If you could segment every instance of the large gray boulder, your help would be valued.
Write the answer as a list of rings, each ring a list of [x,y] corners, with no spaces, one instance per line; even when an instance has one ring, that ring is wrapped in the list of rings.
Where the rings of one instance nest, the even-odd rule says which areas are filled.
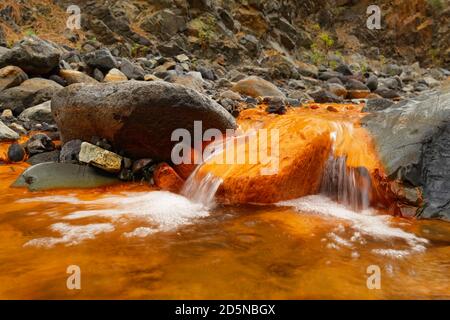
[[[46,101],[51,100],[53,94],[63,88],[61,85],[51,80],[40,78],[33,78],[25,81],[20,85],[15,87],[4,90],[0,92],[0,111],[7,109],[11,109],[15,115],[18,115],[26,109],[37,105]]]
[[[49,41],[43,40],[35,36],[30,36],[14,44],[11,50],[4,51],[2,54],[0,51],[0,68],[10,65],[19,67],[30,75],[37,75],[48,74],[54,69],[58,67],[62,51],[57,45]]]
[[[180,85],[161,82],[128,81],[126,82],[106,83],[95,85],[75,84],[67,87],[57,93],[52,100],[52,112],[60,131],[63,142],[78,139],[90,142],[93,136],[107,139],[117,151],[123,152],[126,156],[137,159],[144,158],[151,158],[159,160],[170,160],[173,147],[176,143],[171,141],[171,135],[175,129],[187,129],[193,138],[194,121],[202,121],[203,132],[210,128],[216,128],[223,132],[227,129],[236,127],[235,120],[224,108],[208,97],[196,91]]]
[[[418,216],[424,218],[440,218],[450,221],[450,85],[440,90],[420,97],[416,99],[396,104],[382,110],[375,111],[363,119],[363,124],[370,132],[374,138],[377,150],[387,173],[391,179],[400,179],[406,186],[419,187],[423,189],[424,202],[423,207],[418,210]]]

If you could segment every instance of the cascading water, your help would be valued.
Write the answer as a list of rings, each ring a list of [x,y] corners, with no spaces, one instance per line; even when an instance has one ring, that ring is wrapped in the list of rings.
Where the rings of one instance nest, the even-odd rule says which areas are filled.
[[[332,147],[329,157],[326,163],[321,185],[321,192],[336,201],[351,207],[354,210],[363,210],[368,208],[370,204],[370,192],[372,185],[370,174],[366,168],[361,166],[354,167],[347,165],[348,154],[336,155],[337,149],[343,146],[337,145],[338,141],[344,141],[343,137],[338,137],[338,135],[344,135],[350,138],[350,147],[355,148],[358,146],[353,146],[351,142],[354,138],[353,125],[349,123],[334,123],[337,130],[331,133]]]
[[[217,177],[210,173],[208,173],[201,179],[197,174],[201,166],[201,164],[190,176],[185,183],[181,192],[185,196],[192,200],[193,202],[200,203],[208,207],[212,207],[215,203],[214,199],[217,191],[223,181],[221,178]]]
[[[213,173],[200,174],[201,169],[204,163],[217,154],[223,152],[223,144],[224,145],[222,141],[214,142],[212,146],[214,150],[208,159],[203,159],[203,163],[197,166],[197,167],[188,178],[185,183],[180,193],[192,201],[196,203],[200,203],[209,208],[215,206],[215,196],[219,188],[223,181],[223,179],[212,174]]]
[[[357,211],[367,209],[373,200],[376,186],[372,180],[372,174],[381,167],[371,144],[370,137],[359,124],[360,112],[354,108],[348,108],[344,105],[341,112],[330,112],[325,109],[292,109],[286,115],[275,117],[253,110],[247,110],[246,116],[242,118],[240,125],[248,131],[257,128],[280,129],[279,148],[279,169],[275,175],[261,175],[262,164],[241,163],[220,165],[213,161],[223,153],[227,153],[232,144],[221,142],[211,156],[198,166],[185,183],[182,193],[195,202],[199,202],[207,206],[213,206],[216,192],[221,189],[220,198],[226,203],[274,203],[285,200],[320,193]],[[246,162],[254,150],[243,138],[243,145],[237,150],[245,155]]]
[[[368,208],[370,204],[369,194],[370,196],[371,180],[370,175],[366,168],[362,167],[353,168],[347,166],[346,162],[347,158],[345,156],[337,157],[330,155],[326,165],[325,172],[322,179],[321,192],[338,202],[345,204],[356,210],[363,210]]]

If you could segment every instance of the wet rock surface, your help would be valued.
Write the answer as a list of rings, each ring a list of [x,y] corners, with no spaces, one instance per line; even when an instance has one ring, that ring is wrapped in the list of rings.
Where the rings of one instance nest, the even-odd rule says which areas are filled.
[[[18,140],[19,138],[19,134],[18,134],[7,126],[1,121],[0,122],[0,141],[11,141]]]
[[[117,173],[121,171],[122,165],[122,157],[112,152],[103,149],[97,146],[90,144],[86,142],[83,142],[80,147],[80,152],[78,158],[80,162],[92,165],[105,171],[112,173]]]
[[[387,173],[393,179],[398,179],[407,185],[422,188],[424,196],[424,205],[418,212],[418,217],[429,218],[442,218],[450,221],[450,170],[449,172],[450,157],[448,153],[450,140],[449,122],[450,116],[450,91],[447,87],[437,92],[432,93],[410,101],[405,101],[379,111],[375,111],[363,119],[364,126],[368,129],[374,138],[378,151]]]

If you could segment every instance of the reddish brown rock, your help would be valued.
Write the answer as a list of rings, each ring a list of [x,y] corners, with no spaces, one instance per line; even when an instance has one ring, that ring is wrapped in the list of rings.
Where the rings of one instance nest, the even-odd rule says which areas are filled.
[[[173,168],[166,163],[162,163],[155,169],[153,178],[156,186],[163,190],[172,192],[176,193],[180,191],[183,186],[184,181],[176,172]]]

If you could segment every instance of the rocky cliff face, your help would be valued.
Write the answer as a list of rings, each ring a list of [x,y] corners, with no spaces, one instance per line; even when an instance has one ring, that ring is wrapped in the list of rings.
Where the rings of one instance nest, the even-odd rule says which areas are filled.
[[[62,41],[76,43],[79,47],[92,46],[101,43],[115,48],[123,54],[142,56],[150,52],[169,55],[188,52],[200,57],[215,58],[220,54],[226,62],[237,64],[247,60],[262,62],[269,60],[273,52],[280,52],[292,59],[327,60],[332,53],[346,54],[357,53],[377,59],[381,56],[401,59],[405,62],[418,61],[425,65],[437,65],[448,66],[450,62],[450,33],[448,29],[450,22],[450,8],[445,0],[379,1],[382,17],[382,30],[369,30],[366,26],[368,1],[336,0],[319,1],[305,0],[268,1],[262,0],[233,1],[210,0],[163,0],[145,1],[129,0],[87,1],[83,0],[27,1],[6,0],[0,6],[0,42],[8,43],[26,33],[36,33],[40,36],[51,40],[60,37]],[[64,12],[71,5],[79,5],[82,16],[82,30],[74,32],[65,29],[68,15]],[[325,53],[318,49],[325,45]]]

